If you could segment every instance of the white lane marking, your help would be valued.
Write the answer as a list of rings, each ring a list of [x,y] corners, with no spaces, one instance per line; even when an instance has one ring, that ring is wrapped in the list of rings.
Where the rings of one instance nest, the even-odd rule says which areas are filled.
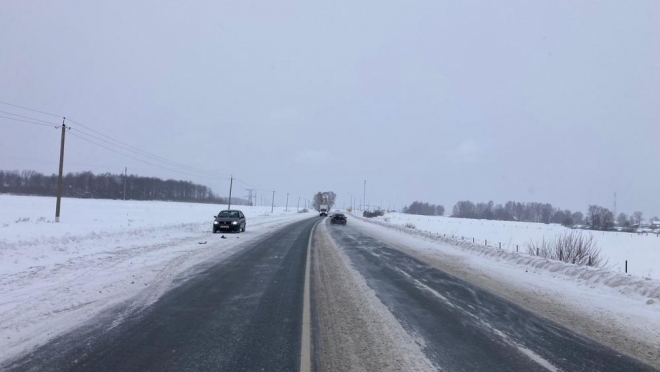
[[[414,278],[410,275],[404,271],[398,268],[394,268],[396,270],[409,279],[414,282],[415,286],[421,289],[425,290],[429,292],[436,297],[442,300],[444,303],[453,308],[457,308],[454,304],[450,302],[450,300],[432,288],[428,286],[420,281]],[[474,315],[468,312],[465,313],[474,317]]]
[[[507,343],[512,346],[518,349],[521,353],[549,371],[552,372],[560,372],[561,370],[554,366],[549,361],[527,348],[510,339],[506,334],[495,328],[487,322],[480,320],[480,322],[490,329]],[[465,314],[478,320],[477,316],[451,303],[450,300],[432,288],[426,285],[399,268],[394,268],[399,272],[414,283],[419,288],[429,292],[440,299],[450,307],[461,310]]]
[[[532,351],[528,349],[516,344],[519,351],[531,359],[538,364],[545,368],[549,371],[554,372],[560,372],[560,370],[548,361]]]
[[[542,357],[531,350],[510,339],[505,333],[495,328],[489,323],[482,320],[481,319],[481,323],[485,326],[490,329],[506,343],[518,349],[519,352],[526,356],[530,359],[546,369],[551,372],[561,372],[561,370]]]
[[[310,280],[310,269],[312,238],[319,220],[311,229],[308,243],[306,259],[304,286],[303,305],[302,328],[301,342],[300,361],[299,372],[310,372],[312,363],[311,362],[311,322],[310,299],[311,295]]]

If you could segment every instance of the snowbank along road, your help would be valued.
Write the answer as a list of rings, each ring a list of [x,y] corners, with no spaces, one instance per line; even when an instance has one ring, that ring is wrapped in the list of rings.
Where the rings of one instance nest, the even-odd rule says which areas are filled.
[[[326,219],[312,218],[295,222],[242,245],[228,258],[202,267],[141,312],[117,320],[124,304],[101,314],[88,323],[0,367],[12,371],[198,371],[212,370],[235,371],[404,371],[650,371],[654,369],[532,313],[498,296],[452,276],[391,246],[387,241],[353,226],[330,226]],[[305,337],[305,299],[311,301],[310,338]]]

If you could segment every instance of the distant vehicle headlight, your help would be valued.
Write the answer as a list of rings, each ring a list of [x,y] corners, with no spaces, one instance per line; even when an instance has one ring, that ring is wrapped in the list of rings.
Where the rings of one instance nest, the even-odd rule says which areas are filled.
[[[219,224],[219,222],[217,221],[212,222],[215,224]]]
[[[236,225],[239,223],[236,221],[232,221],[231,223],[232,225]]]

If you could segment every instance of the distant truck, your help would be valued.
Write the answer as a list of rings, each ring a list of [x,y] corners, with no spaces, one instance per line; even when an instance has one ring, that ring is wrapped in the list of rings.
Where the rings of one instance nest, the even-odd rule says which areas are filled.
[[[328,205],[320,205],[319,208],[319,215],[322,216],[328,216],[328,213],[329,209]]]

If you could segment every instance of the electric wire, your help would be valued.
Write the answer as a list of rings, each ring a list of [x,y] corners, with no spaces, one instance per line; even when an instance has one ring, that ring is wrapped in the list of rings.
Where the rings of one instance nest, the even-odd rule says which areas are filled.
[[[207,172],[198,171],[194,168],[190,167],[184,167],[177,164],[179,163],[172,163],[165,161],[161,160],[156,156],[147,153],[143,154],[140,152],[132,150],[133,147],[116,144],[103,138],[78,130],[76,133],[81,134],[85,136],[101,142],[105,143],[110,146],[114,146],[120,148],[125,151],[135,154],[135,155],[147,158],[151,160],[165,163],[167,165],[179,168],[183,168],[187,172],[192,172],[198,174],[203,177],[207,177],[228,178],[223,175]]]
[[[0,110],[0,113],[2,113],[18,117],[31,120],[31,121],[40,122],[45,124],[54,125],[59,125],[50,122],[39,119],[26,116],[17,114],[10,112]]]
[[[82,140],[137,161],[166,170],[194,177],[226,180],[227,176],[221,176],[216,173],[187,165],[157,155],[116,139],[70,118],[65,120],[78,126],[84,129],[76,128],[76,132],[70,132],[69,134]],[[51,123],[43,120],[0,110],[1,113],[23,118],[19,119],[0,115],[1,118],[32,124],[57,128],[62,124]],[[63,118],[64,116],[0,100],[0,104],[6,105],[58,118]],[[109,146],[113,146],[136,155],[180,169],[174,169],[158,164],[153,163],[137,157],[127,154]],[[247,182],[237,178],[233,179],[246,186],[262,192],[273,192],[269,189],[259,188]],[[96,142],[97,140],[106,144],[106,145]],[[85,133],[86,130],[93,133]]]
[[[38,110],[23,106],[18,105],[3,101],[0,101],[1,104],[3,104],[31,111],[47,115],[55,117],[62,118],[63,116]]]
[[[4,116],[1,116],[0,114],[0,118],[16,121],[26,123],[35,125],[46,126],[54,128],[56,128],[58,124],[48,124],[32,121]]]
[[[189,173],[155,164],[147,161],[124,153],[117,150],[104,145],[79,135],[75,133],[69,133],[70,135],[100,147],[124,156],[143,163],[163,169],[173,172],[193,177],[199,177],[213,179],[220,179],[224,180],[224,177],[217,177],[203,176]]]

